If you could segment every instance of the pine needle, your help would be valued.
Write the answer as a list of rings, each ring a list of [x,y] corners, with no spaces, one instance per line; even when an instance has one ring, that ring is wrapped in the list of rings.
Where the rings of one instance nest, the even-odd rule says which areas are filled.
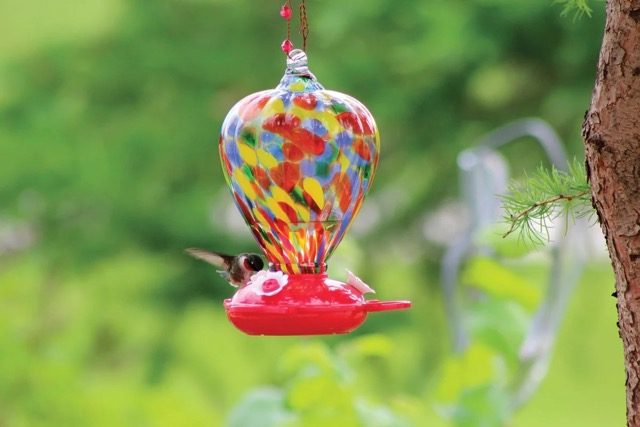
[[[554,0],[554,3],[561,4],[563,9],[561,13],[562,16],[566,16],[573,13],[574,19],[580,18],[585,15],[591,17],[592,13],[592,9],[587,0]]]
[[[550,240],[549,230],[554,220],[562,216],[569,220],[573,220],[590,215],[593,211],[591,204],[591,193],[583,163],[575,159],[570,165],[568,172],[559,171],[552,167],[550,170],[540,166],[532,176],[526,176],[523,182],[513,181],[509,187],[509,191],[507,195],[502,196],[503,207],[505,211],[505,220],[510,226],[503,238],[517,231],[520,239],[537,244],[542,244]]]

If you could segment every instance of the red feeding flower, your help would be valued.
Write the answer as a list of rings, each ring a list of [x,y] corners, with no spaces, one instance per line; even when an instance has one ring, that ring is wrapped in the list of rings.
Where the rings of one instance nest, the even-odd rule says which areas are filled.
[[[262,291],[266,293],[270,293],[275,291],[279,289],[280,287],[280,283],[275,279],[268,279],[263,282],[262,287]]]

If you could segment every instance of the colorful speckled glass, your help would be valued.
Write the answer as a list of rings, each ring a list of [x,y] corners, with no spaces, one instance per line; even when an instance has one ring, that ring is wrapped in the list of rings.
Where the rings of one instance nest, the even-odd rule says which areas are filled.
[[[358,212],[371,184],[379,158],[379,135],[372,115],[359,101],[347,95],[325,89],[308,70],[306,55],[301,50],[293,50],[288,57],[286,74],[275,89],[252,94],[239,101],[228,114],[223,124],[218,144],[224,172],[236,204],[274,269],[291,274],[324,272],[328,258],[341,240]]]

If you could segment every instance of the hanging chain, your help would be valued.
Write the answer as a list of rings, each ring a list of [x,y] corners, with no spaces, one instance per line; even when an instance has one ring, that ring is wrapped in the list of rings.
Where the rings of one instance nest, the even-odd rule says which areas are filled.
[[[302,0],[299,6],[300,26],[300,32],[302,36],[303,40],[303,51],[307,52],[306,51],[307,47],[307,42],[309,30],[306,7],[305,0]]]
[[[290,0],[286,0],[280,10],[280,16],[287,21],[287,32],[286,39],[282,42],[281,47],[282,51],[289,56],[289,53],[294,47],[291,41],[291,19],[292,15],[291,2]],[[300,0],[299,7],[300,28],[299,28],[303,43],[303,51],[306,51],[309,29],[306,6],[305,0]]]
[[[290,0],[287,0],[285,6],[283,6],[284,10],[285,18],[287,22],[287,30],[286,39],[290,41],[291,35],[291,13]]]

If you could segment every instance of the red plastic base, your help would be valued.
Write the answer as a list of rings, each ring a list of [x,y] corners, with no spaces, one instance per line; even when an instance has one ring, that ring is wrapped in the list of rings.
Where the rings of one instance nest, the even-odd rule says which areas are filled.
[[[265,281],[267,292],[262,291],[265,287],[248,286],[237,291],[233,298],[225,300],[224,304],[229,320],[240,330],[250,335],[316,335],[349,333],[361,325],[369,312],[405,309],[411,306],[410,301],[391,301],[365,300],[361,291],[350,285],[327,279],[325,274],[301,274],[288,276],[286,285],[276,289]]]

